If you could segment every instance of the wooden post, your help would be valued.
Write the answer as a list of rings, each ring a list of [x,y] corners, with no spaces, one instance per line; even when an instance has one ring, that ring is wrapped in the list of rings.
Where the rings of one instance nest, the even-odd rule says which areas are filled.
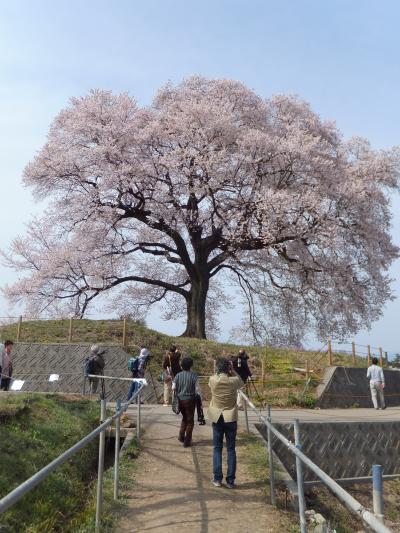
[[[309,361],[307,358],[306,363],[306,377],[308,381],[308,379],[310,374],[309,365]]]
[[[69,322],[69,326],[68,341],[71,342],[72,342],[73,326],[73,317],[70,317]]]
[[[125,317],[123,320],[123,327],[122,340],[122,344],[125,348],[127,345],[127,322]]]
[[[265,362],[263,357],[261,360],[261,384],[262,390],[264,390],[265,374]]]
[[[353,365],[357,364],[356,363],[356,350],[355,343],[353,340],[352,345],[352,355]]]
[[[371,349],[370,345],[367,346],[368,360],[368,368],[371,364]]]
[[[330,340],[328,340],[328,360],[329,366],[331,366],[333,365],[332,348],[332,341]]]
[[[383,351],[381,347],[379,347],[380,361],[380,366],[383,367]]]
[[[17,332],[16,341],[19,342],[20,340],[21,334],[22,320],[22,316],[19,316],[19,318],[17,326]]]

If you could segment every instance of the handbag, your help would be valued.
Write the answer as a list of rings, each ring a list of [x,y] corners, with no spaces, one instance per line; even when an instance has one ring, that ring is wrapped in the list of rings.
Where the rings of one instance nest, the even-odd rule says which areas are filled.
[[[180,410],[179,399],[175,392],[174,391],[172,398],[172,410],[176,415],[180,414]]]

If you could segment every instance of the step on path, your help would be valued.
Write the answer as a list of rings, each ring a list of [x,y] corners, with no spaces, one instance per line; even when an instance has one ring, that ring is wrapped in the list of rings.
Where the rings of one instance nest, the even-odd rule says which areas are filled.
[[[280,533],[291,530],[292,519],[268,504],[260,486],[252,477],[243,459],[245,451],[239,439],[237,449],[238,457],[237,480],[238,488],[231,490],[225,487],[217,488],[211,484],[212,472],[212,429],[208,420],[206,426],[200,426],[196,423],[193,434],[193,446],[185,449],[177,439],[181,416],[173,414],[170,407],[156,406],[144,406],[142,410],[143,446],[135,472],[135,488],[128,494],[128,508],[124,510],[115,532],[122,533],[162,532],[172,533],[186,531],[193,533],[267,533]],[[244,430],[244,426],[240,423],[239,432]],[[223,458],[226,462],[225,449]]]

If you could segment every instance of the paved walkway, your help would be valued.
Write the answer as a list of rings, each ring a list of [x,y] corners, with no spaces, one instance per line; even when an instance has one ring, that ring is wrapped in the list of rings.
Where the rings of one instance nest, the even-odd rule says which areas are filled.
[[[129,496],[129,508],[124,514],[116,531],[120,533],[155,532],[181,533],[188,530],[192,533],[280,533],[291,530],[293,518],[269,505],[260,485],[255,481],[246,464],[244,444],[239,437],[238,456],[237,489],[217,488],[211,485],[212,471],[212,431],[209,423],[205,426],[196,425],[193,433],[194,445],[190,448],[185,448],[178,442],[177,438],[181,417],[173,414],[170,408],[159,406],[142,406],[144,436],[143,440],[144,448],[138,459],[138,463],[135,475],[135,488]],[[242,424],[238,430],[245,429]]]
[[[271,413],[272,421],[278,423],[291,423],[296,418],[304,422],[371,422],[394,421],[400,421],[400,407],[389,407],[384,410],[376,410],[372,408],[327,409],[286,409],[272,408]],[[257,416],[253,411],[249,410],[249,420],[253,421],[257,421]],[[263,409],[262,414],[266,415],[266,411]]]

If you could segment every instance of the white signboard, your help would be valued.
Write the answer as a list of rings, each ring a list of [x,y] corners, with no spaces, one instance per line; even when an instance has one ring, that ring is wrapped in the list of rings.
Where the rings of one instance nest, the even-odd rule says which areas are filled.
[[[10,389],[14,391],[18,391],[21,390],[25,382],[24,380],[13,380],[11,385]]]

